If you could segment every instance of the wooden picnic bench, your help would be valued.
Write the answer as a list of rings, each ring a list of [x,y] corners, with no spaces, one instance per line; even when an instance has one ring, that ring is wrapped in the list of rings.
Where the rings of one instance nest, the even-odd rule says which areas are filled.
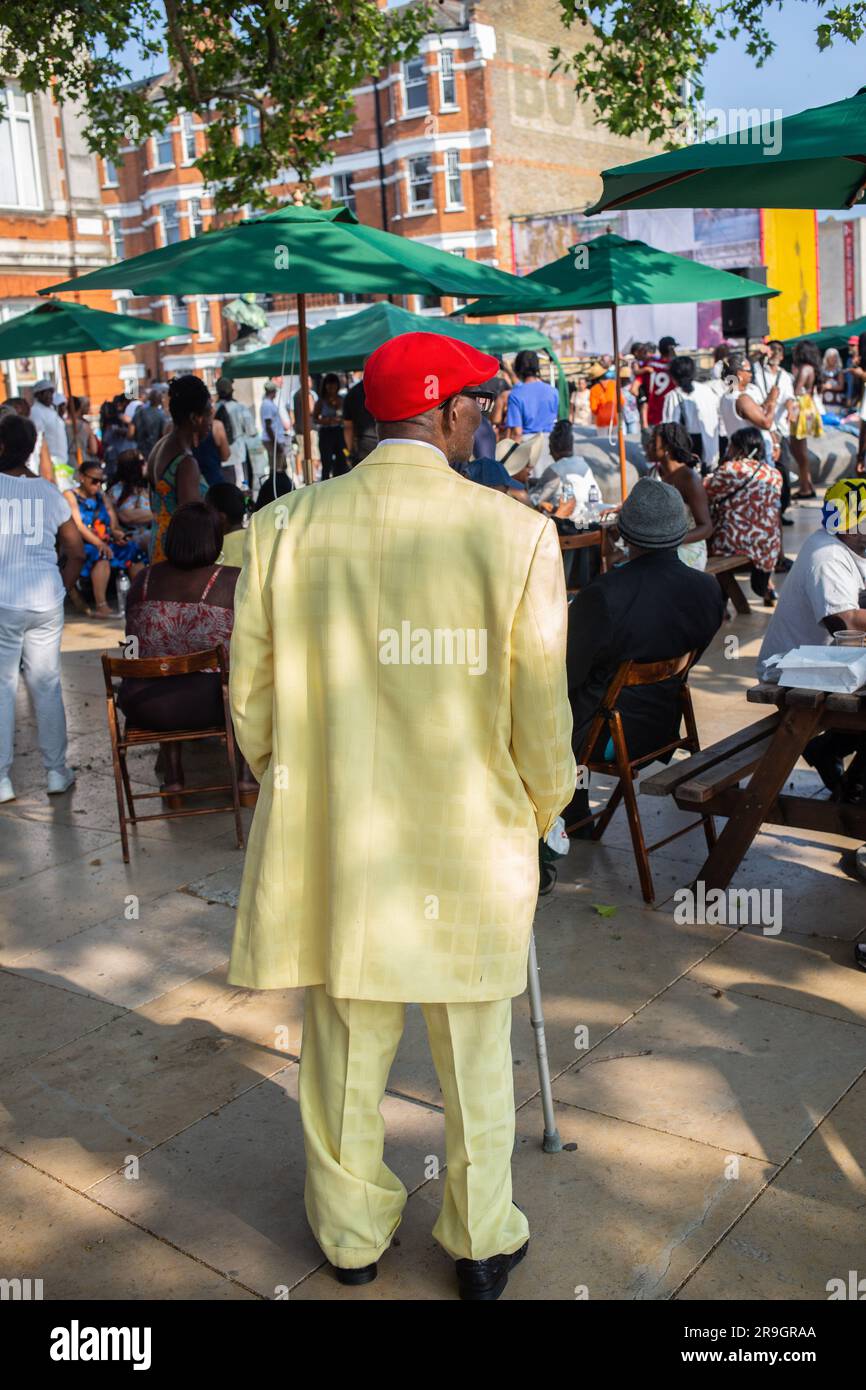
[[[723,816],[728,821],[694,881],[703,881],[707,888],[726,888],[763,824],[783,825],[866,841],[866,808],[782,792],[807,743],[819,733],[831,728],[866,733],[866,692],[844,695],[761,683],[746,692],[748,702],[776,707],[774,713],[640,782],[641,794],[672,797],[680,810]]]
[[[746,555],[710,555],[707,562],[706,572],[716,576],[726,598],[731,600],[736,611],[741,614],[747,614],[751,611],[748,599],[735,575],[736,569],[750,568],[750,561]]]

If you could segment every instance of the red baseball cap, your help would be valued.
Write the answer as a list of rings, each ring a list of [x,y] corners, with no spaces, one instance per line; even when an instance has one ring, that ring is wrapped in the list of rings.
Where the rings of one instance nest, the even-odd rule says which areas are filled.
[[[383,344],[371,354],[364,367],[364,389],[367,408],[376,420],[390,421],[404,420],[431,410],[450,397],[471,386],[481,386],[500,370],[497,359],[459,340],[436,333],[412,332],[397,336]]]

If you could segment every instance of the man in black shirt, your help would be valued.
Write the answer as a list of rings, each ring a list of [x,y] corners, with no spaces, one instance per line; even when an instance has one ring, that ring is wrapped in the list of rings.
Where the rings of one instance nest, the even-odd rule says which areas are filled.
[[[567,679],[573,715],[573,749],[579,765],[585,755],[583,746],[592,721],[619,665],[628,658],[641,662],[661,661],[706,648],[721,624],[725,607],[722,591],[715,577],[684,565],[676,550],[690,526],[679,491],[658,480],[643,478],[635,486],[622,506],[618,531],[629,547],[628,562],[597,578],[579,593],[570,607],[567,652]],[[637,758],[678,738],[680,725],[679,677],[654,685],[623,690],[618,702],[630,757]],[[567,829],[589,814],[588,788],[579,788],[564,815]],[[592,751],[592,758],[613,757],[606,730]]]
[[[147,403],[140,406],[136,412],[133,421],[133,434],[137,447],[146,460],[165,430],[167,418],[161,407],[163,395],[159,389],[153,388],[148,392]]]
[[[348,390],[344,398],[343,409],[344,435],[352,466],[364,459],[378,446],[378,434],[375,420],[367,408],[362,378]]]

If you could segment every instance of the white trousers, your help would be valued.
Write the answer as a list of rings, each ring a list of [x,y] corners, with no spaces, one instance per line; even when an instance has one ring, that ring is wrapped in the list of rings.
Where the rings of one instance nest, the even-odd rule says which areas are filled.
[[[64,617],[62,602],[56,609],[44,611],[0,608],[0,777],[9,776],[14,756],[15,709],[20,669],[35,709],[39,746],[46,771],[62,771],[66,766],[67,732],[61,685],[60,651]]]

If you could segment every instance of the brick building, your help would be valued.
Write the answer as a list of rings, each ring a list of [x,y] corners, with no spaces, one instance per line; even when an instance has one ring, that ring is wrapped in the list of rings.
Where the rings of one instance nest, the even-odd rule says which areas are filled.
[[[13,83],[0,81],[0,101],[5,119],[0,122],[0,321],[16,316],[40,304],[39,289],[108,263],[111,255],[95,161],[83,142],[79,117],[73,108],[57,106],[50,94],[28,96]],[[119,353],[69,355],[72,390],[98,401],[118,389]],[[60,383],[60,363],[53,357],[0,362],[0,398],[16,395],[46,373]],[[110,292],[91,292],[78,298],[92,307],[111,311],[114,307]]]
[[[315,189],[324,203],[346,203],[362,221],[509,270],[532,268],[515,264],[511,219],[589,203],[597,195],[599,170],[645,153],[643,143],[612,136],[577,100],[569,77],[549,76],[551,44],[576,45],[579,33],[561,28],[557,0],[535,0],[531,7],[514,0],[485,0],[464,4],[447,0],[439,7],[438,26],[424,41],[418,57],[378,74],[356,92],[356,122],[351,132],[334,142],[334,160],[315,174]],[[188,113],[139,147],[125,147],[116,165],[100,161],[103,202],[115,257],[135,255],[206,230],[213,216],[213,201],[192,162],[207,136],[207,116]],[[194,369],[212,381],[236,334],[221,312],[233,289],[227,295],[178,301],[138,298],[125,304],[127,311],[189,324],[193,336],[139,348],[122,370],[127,383]],[[310,324],[357,309],[356,297],[315,295],[309,301]],[[262,300],[273,334],[294,330],[294,299],[270,295]],[[410,295],[405,307],[422,312],[449,312],[455,303]],[[260,137],[252,107],[236,138],[252,144]],[[298,187],[290,180],[272,189],[280,199],[290,200]],[[152,83],[153,99],[158,101],[160,78]]]
[[[334,143],[333,161],[315,173],[315,190],[324,203],[347,203],[362,221],[511,271],[533,268],[515,263],[514,219],[585,205],[597,195],[599,170],[645,153],[642,143],[614,137],[577,100],[569,77],[549,76],[551,45],[576,46],[580,33],[562,28],[558,0],[468,0],[444,0],[417,58],[377,74],[356,91],[356,124]],[[207,138],[207,113],[185,113],[157,136],[122,149],[116,162],[97,160],[87,152],[75,111],[58,108],[49,96],[27,98],[6,89],[14,121],[0,125],[0,166],[11,162],[15,173],[13,206],[0,193],[0,314],[31,308],[37,289],[114,259],[129,257],[194,235],[212,225],[213,200],[193,162]],[[82,389],[97,403],[123,383],[128,390],[191,369],[212,382],[237,333],[222,311],[237,287],[227,286],[225,295],[203,298],[129,297],[118,291],[89,296],[88,303],[166,321],[189,323],[190,336],[73,363],[73,389]],[[294,331],[294,298],[262,297],[272,335]],[[354,296],[310,296],[309,319],[312,324],[357,308]],[[451,310],[454,302],[410,296],[405,307],[430,314]],[[9,373],[7,391],[15,391],[50,364],[31,364]],[[256,112],[250,107],[236,139],[250,143],[259,141]],[[300,190],[291,178],[271,191],[288,201]],[[158,101],[162,79],[149,81],[151,99]]]

